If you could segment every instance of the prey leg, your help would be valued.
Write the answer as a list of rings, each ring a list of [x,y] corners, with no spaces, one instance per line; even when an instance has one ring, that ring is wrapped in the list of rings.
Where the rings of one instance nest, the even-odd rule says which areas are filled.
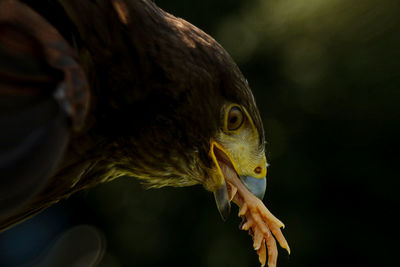
[[[284,227],[284,224],[278,219],[267,209],[262,201],[249,192],[245,186],[241,183],[236,176],[232,180],[228,181],[228,184],[231,189],[230,191],[233,202],[239,206],[239,214],[244,220],[241,226],[241,230],[248,230],[253,239],[253,246],[259,256],[259,260],[262,266],[265,266],[268,252],[268,267],[275,267],[277,262],[278,252],[275,239],[277,240],[281,247],[287,250],[290,255],[290,249],[288,244],[282,233],[280,228]]]

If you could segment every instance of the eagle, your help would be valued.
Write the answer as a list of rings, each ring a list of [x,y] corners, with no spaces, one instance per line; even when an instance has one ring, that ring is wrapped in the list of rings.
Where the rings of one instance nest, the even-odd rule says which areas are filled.
[[[146,187],[159,188],[167,186],[182,187],[200,184],[214,195],[217,207],[224,220],[229,216],[231,201],[239,206],[239,215],[243,220],[239,228],[249,231],[262,266],[267,263],[269,267],[277,266],[277,242],[290,253],[289,246],[281,231],[284,226],[265,206],[262,201],[266,187],[267,161],[265,155],[265,137],[261,118],[248,83],[228,53],[210,36],[188,22],[164,11],[149,0],[72,0],[34,1],[0,0],[0,148],[0,231],[6,230],[76,192],[124,176],[131,176],[141,180]]]

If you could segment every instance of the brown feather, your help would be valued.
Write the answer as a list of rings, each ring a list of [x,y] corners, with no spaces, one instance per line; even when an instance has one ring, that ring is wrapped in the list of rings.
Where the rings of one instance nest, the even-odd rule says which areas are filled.
[[[92,102],[84,126],[80,131],[72,133],[68,149],[56,173],[44,191],[22,210],[0,222],[1,230],[30,216],[78,190],[125,175],[139,178],[151,187],[174,186],[185,186],[202,183],[209,190],[216,187],[208,174],[214,163],[209,157],[210,141],[221,128],[222,111],[225,106],[231,103],[242,105],[248,110],[259,132],[261,143],[264,139],[261,121],[251,92],[245,79],[227,52],[211,37],[193,25],[158,8],[152,1],[104,0],[92,1],[60,0],[64,13],[60,17],[68,16],[67,22],[48,18],[64,37],[73,36],[69,39],[79,54],[79,60],[89,81]],[[36,7],[38,12],[46,17],[46,12]]]

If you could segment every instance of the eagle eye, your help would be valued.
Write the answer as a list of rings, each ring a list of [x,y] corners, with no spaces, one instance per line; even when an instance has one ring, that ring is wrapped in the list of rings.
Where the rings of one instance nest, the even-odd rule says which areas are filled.
[[[227,119],[227,129],[230,131],[237,130],[242,125],[244,120],[244,116],[242,111],[239,107],[235,106],[230,109]]]

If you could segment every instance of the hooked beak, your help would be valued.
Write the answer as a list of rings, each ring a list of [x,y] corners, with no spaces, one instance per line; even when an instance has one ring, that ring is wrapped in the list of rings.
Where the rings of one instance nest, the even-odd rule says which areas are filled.
[[[235,180],[233,177],[236,176],[240,178],[240,182],[255,196],[262,200],[265,194],[266,186],[266,177],[258,178],[246,175],[239,175],[235,169],[232,161],[229,157],[217,143],[213,142],[211,151],[211,155],[218,169],[218,174],[222,177],[221,185],[214,191],[214,195],[217,207],[221,215],[223,220],[225,220],[229,217],[230,211],[230,202],[233,197],[234,193],[231,192],[228,184]]]
[[[264,198],[266,187],[266,177],[260,178],[256,178],[249,176],[241,176],[240,179],[245,186],[246,186],[249,191],[257,197],[262,200]]]

